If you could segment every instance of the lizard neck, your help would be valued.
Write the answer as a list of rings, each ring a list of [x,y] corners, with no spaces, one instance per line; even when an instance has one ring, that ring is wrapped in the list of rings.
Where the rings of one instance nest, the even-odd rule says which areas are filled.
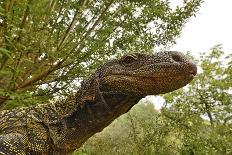
[[[68,150],[72,151],[79,147],[90,137],[96,133],[101,131],[107,126],[116,118],[130,110],[142,97],[140,96],[131,96],[123,94],[117,94],[103,93],[102,96],[110,109],[106,109],[105,105],[101,102],[104,102],[98,97],[94,100],[90,102],[86,101],[82,106],[77,106],[75,110],[68,117],[64,118],[63,123],[64,128],[62,138],[58,139],[55,139],[55,143],[59,144],[60,149]],[[83,96],[77,96],[77,101],[82,99]]]

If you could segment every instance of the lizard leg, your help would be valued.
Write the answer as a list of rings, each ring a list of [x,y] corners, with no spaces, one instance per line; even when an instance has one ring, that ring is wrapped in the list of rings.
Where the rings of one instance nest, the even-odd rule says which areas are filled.
[[[16,133],[12,133],[8,134],[0,135],[0,154],[7,155],[25,155],[27,154],[26,151],[27,148],[25,144],[26,141],[22,134]]]

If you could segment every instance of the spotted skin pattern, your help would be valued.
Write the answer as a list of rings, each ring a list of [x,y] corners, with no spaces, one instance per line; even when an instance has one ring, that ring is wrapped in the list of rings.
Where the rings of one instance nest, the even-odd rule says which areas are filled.
[[[80,89],[76,93],[54,103],[40,105],[23,108],[18,108],[11,110],[0,112],[0,154],[11,155],[63,155],[72,153],[75,149],[79,147],[90,137],[96,133],[101,131],[115,119],[121,115],[129,111],[139,100],[147,95],[152,95],[167,93],[173,91],[182,87],[189,83],[195,77],[197,70],[196,65],[186,56],[180,52],[170,51],[156,53],[153,55],[148,55],[136,53],[124,56],[120,59],[113,60],[103,65],[88,79],[82,82]]]

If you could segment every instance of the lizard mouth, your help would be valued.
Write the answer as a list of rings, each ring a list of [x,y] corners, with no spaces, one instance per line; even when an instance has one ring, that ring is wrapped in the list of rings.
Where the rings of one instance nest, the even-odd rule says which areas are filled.
[[[197,72],[197,70],[195,69],[191,70],[190,69],[189,73],[191,77],[192,77],[196,76]]]
[[[197,72],[197,67],[195,65],[193,66],[192,67],[189,71],[190,72],[188,72],[190,77],[193,78],[196,76]]]
[[[143,82],[143,85],[152,85],[160,81],[165,80],[172,82],[174,82],[170,80],[176,80],[189,82],[190,81],[196,76],[197,72],[197,68],[198,67],[194,66],[186,72],[182,73],[183,72],[178,72],[174,74],[173,72],[158,73],[158,71],[156,74],[150,73],[152,74],[142,74],[140,73],[139,75],[133,74],[115,74],[104,77],[103,78],[103,79],[107,79],[107,81],[110,80],[108,81],[114,80],[119,81],[124,83],[128,81],[131,82],[139,83]]]
[[[151,85],[155,84],[160,83],[163,81],[168,81],[172,82],[172,80],[179,81],[183,81],[184,83],[184,81],[188,82],[192,80],[195,76],[197,74],[193,73],[189,73],[191,74],[182,75],[168,76],[169,75],[161,76],[126,76],[122,78],[124,78],[131,81],[137,81],[138,83],[143,82],[143,85]]]
[[[195,77],[197,73],[196,69],[193,69],[186,73],[182,74],[176,73],[178,74],[170,74],[168,73],[164,74],[160,74],[150,75],[152,74],[146,75],[147,74],[141,75],[131,75],[123,74],[125,75],[117,74],[112,75],[104,77],[107,78],[121,78],[130,79],[132,78],[140,80],[149,79],[153,79],[153,80],[157,79],[174,78],[193,78]]]
[[[153,95],[166,93],[180,88],[186,85],[191,81],[192,81],[196,74],[197,74],[196,69],[192,69],[188,71],[188,72],[176,74],[163,74],[157,75],[159,74],[153,75],[119,75],[119,74],[107,76],[102,79],[103,80],[102,82],[107,85],[114,90],[120,92],[120,91],[124,92],[147,95]]]

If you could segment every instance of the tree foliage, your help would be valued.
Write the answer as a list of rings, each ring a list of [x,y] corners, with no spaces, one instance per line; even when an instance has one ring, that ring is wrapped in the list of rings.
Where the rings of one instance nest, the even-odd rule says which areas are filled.
[[[166,45],[172,44],[179,35],[184,24],[189,18],[195,14],[203,0],[183,0],[183,6],[179,6],[173,9],[168,0],[148,0],[144,1],[138,0],[127,0],[123,1],[117,0],[92,0],[42,0],[38,1],[32,0],[6,0],[0,2],[0,105],[0,109],[7,108],[11,108],[17,106],[35,104],[45,102],[57,95],[61,96],[67,94],[71,90],[76,89],[76,85],[74,81],[78,81],[87,75],[101,63],[102,63],[111,57],[115,57],[126,52],[151,52],[155,46]]]
[[[215,46],[208,54],[203,53],[198,61],[200,71],[194,81],[186,87],[168,94],[164,95],[165,103],[160,112],[156,111],[152,103],[142,103],[137,105],[128,113],[117,120],[111,125],[85,143],[83,147],[77,150],[75,154],[123,154],[141,154],[164,155],[228,155],[232,154],[232,96],[232,66],[232,55],[225,55],[219,46]]]
[[[232,87],[232,55],[225,55],[220,46],[215,46],[209,54],[203,53],[199,61],[199,65],[202,70],[202,73],[199,73],[197,79],[186,88],[186,90],[183,89],[170,94],[165,96],[167,103],[167,108],[165,108],[164,113],[168,117],[176,124],[184,128],[183,132],[185,137],[185,148],[188,153],[201,154],[232,154],[232,149],[228,146],[232,146],[232,91],[231,93]]]

